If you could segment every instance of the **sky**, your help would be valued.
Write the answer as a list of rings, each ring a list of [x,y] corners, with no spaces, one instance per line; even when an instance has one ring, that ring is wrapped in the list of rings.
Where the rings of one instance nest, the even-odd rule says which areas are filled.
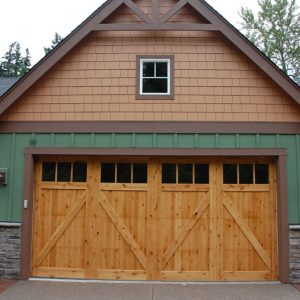
[[[54,37],[55,32],[65,37],[83,21],[105,1],[101,0],[53,0],[49,1],[35,0],[2,0],[0,6],[1,17],[0,18],[0,60],[7,51],[10,44],[16,41],[20,43],[24,54],[28,47],[32,58],[31,61],[34,64],[45,55],[43,48],[51,45],[51,41]],[[206,0],[212,6],[232,24],[239,28],[239,17],[238,12],[242,6],[250,8],[257,12],[257,0]]]

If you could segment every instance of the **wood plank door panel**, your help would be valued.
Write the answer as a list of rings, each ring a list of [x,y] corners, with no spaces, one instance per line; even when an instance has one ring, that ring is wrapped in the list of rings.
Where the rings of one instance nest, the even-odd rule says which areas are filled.
[[[224,224],[223,229],[223,280],[272,280],[277,279],[277,239],[275,195],[276,179],[274,162],[270,160],[257,161],[247,160],[234,161],[238,163],[266,163],[269,167],[269,184],[245,184],[229,185],[223,184],[222,189],[222,201],[224,206],[223,213],[224,211],[223,220]]]
[[[32,272],[32,276],[63,277],[75,277],[77,278],[84,277],[83,271],[84,267],[83,261],[84,255],[84,237],[85,215],[85,206],[87,198],[87,184],[62,183],[64,184],[42,182],[38,180],[41,176],[41,163],[37,167],[37,186],[34,207],[33,241]]]
[[[147,192],[143,190],[136,190],[132,191],[128,190],[124,191],[112,187],[104,191],[100,188],[96,195],[98,206],[97,210],[102,210],[106,215],[98,226],[100,233],[95,243],[97,250],[98,263],[95,264],[98,266],[98,278],[106,278],[114,273],[114,279],[127,278],[146,279],[146,269],[147,265],[146,256],[146,209],[145,211],[146,204]]]
[[[161,278],[169,280],[190,280],[198,278],[208,279],[209,267],[208,259],[209,253],[209,189],[201,191],[190,191],[191,187],[186,186],[185,189],[179,186],[179,191],[176,191],[176,187],[172,187],[172,191],[164,191],[161,193],[159,214],[158,221],[160,246],[159,251],[160,262],[159,269],[161,273]]]
[[[32,276],[52,277],[139,280],[277,280],[278,275],[277,256],[276,195],[276,177],[274,160],[264,159],[180,158],[106,158],[88,158],[86,180],[82,182],[73,182],[74,173],[69,182],[58,182],[57,167],[54,182],[42,181],[43,162],[53,161],[53,158],[43,158],[37,163],[33,230],[32,259]],[[239,173],[239,164],[268,164],[268,184],[241,184],[237,178],[237,183],[225,184],[223,179],[223,166],[228,163],[236,165]],[[136,174],[131,173],[130,182],[122,183],[115,172],[111,182],[102,182],[101,173],[102,163],[113,162],[116,173],[118,161],[130,163],[132,173],[136,162],[147,164],[147,180],[142,183],[134,182]],[[163,182],[163,163],[176,164],[176,181],[169,183]],[[187,169],[180,175],[180,164],[192,164],[192,178],[190,183],[181,183],[191,176]],[[196,171],[199,166],[200,170],[206,163],[208,167],[206,177],[202,178]],[[73,168],[77,158],[69,158]],[[67,158],[56,158],[56,163]]]
[[[97,257],[94,263],[97,267],[97,278],[106,279],[122,279],[143,280],[147,279],[146,236],[147,238],[146,227],[146,213],[148,186],[147,183],[120,183],[116,182],[110,183],[106,183],[100,182],[101,162],[95,161],[95,184],[94,199],[97,204],[95,210],[101,212],[101,222],[98,226],[100,233],[94,243],[96,249]],[[133,174],[131,174],[131,180],[133,180]],[[132,168],[134,163],[130,162]]]

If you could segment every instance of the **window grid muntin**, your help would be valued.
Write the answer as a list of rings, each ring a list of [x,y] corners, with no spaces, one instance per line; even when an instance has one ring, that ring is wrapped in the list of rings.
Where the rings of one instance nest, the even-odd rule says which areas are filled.
[[[188,163],[183,163],[167,162],[163,162],[161,166],[162,170],[161,175],[161,183],[164,184],[193,184],[198,185],[209,184],[209,163],[196,163],[192,162]],[[192,181],[189,183],[185,183],[179,182],[179,165],[183,165],[181,164],[191,164],[192,166]],[[203,183],[205,182],[200,183],[198,181],[196,184],[196,170],[195,166],[197,165],[207,165],[207,170],[203,170],[206,171],[207,171],[207,182]],[[175,182],[166,182],[164,181],[165,175],[163,172],[164,170],[164,165],[175,165]],[[201,169],[202,168],[198,169],[201,170]]]
[[[223,184],[229,184],[233,185],[240,184],[244,184],[242,183],[240,183],[240,165],[250,164],[253,166],[252,169],[252,183],[245,183],[247,185],[261,185],[266,184],[266,185],[270,184],[270,175],[269,164],[267,163],[223,163]],[[224,165],[236,165],[236,183],[225,183],[224,172]],[[257,182],[257,172],[256,170],[257,166],[265,166],[267,170],[266,178],[262,179],[266,182],[263,183],[259,182]]]
[[[100,163],[100,183],[117,184],[147,184],[148,182],[148,164],[145,162],[125,162],[115,161],[111,161],[109,162],[104,162]],[[114,164],[114,181],[102,181],[102,166],[105,164]],[[144,164],[146,167],[146,174],[145,172],[146,177],[144,182],[135,182],[134,171],[134,165],[136,165],[137,164]],[[117,167],[121,164],[130,164],[130,181],[123,181],[119,180],[119,173],[120,169]]]
[[[79,183],[83,183],[87,182],[87,162],[83,161],[44,161],[46,162],[42,162],[41,171],[41,181],[44,182],[55,182],[62,183],[66,182]],[[86,165],[85,170],[85,181],[74,181],[73,166],[73,165],[77,163]],[[59,164],[70,164],[70,180],[64,181],[66,180],[59,180],[59,173],[58,175]],[[45,180],[44,177],[44,166],[47,164],[53,164],[54,166],[54,171],[55,175],[54,176],[54,180]]]
[[[139,94],[143,96],[144,95],[170,95],[171,93],[171,61],[168,57],[168,59],[154,59],[156,58],[151,59],[141,58],[140,61],[140,69],[139,80],[140,84],[139,85]],[[145,79],[167,79],[167,93],[144,93],[143,90],[143,80]],[[167,64],[167,70],[168,76],[166,77],[144,77],[143,74],[143,63],[146,62],[153,62],[154,64],[154,75],[156,75],[156,63],[162,62],[166,62]]]

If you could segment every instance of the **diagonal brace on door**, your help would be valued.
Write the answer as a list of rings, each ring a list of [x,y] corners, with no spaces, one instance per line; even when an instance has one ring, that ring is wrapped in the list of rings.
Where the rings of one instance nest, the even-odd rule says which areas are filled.
[[[246,237],[257,252],[258,254],[269,269],[271,269],[271,259],[269,255],[266,250],[265,250],[252,232],[240,216],[238,212],[234,207],[233,203],[228,199],[224,199],[224,204],[226,208],[236,222],[239,226]]]
[[[100,197],[97,197],[101,205],[117,229],[131,249],[141,264],[146,270],[147,267],[147,260],[145,255],[129,231],[124,223],[109,202],[109,201],[105,195],[102,191],[99,191],[99,193]]]
[[[42,263],[44,259],[48,254],[68,227],[79,212],[83,205],[85,204],[86,200],[86,191],[80,198],[77,202],[72,208],[71,210],[62,222],[57,228],[43,248],[39,254],[35,264],[37,267]]]
[[[181,244],[185,239],[192,228],[196,223],[202,215],[207,208],[209,204],[208,198],[203,201],[201,201],[191,215],[189,219],[184,225],[182,230],[172,243],[169,246],[163,254],[162,256],[162,260],[160,266],[160,270],[162,270],[167,263]]]

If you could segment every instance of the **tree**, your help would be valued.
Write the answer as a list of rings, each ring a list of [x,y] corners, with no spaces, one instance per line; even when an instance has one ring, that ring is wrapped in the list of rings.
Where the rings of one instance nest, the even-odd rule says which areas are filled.
[[[45,54],[47,54],[60,43],[63,39],[63,37],[62,37],[56,32],[55,31],[55,36],[53,40],[51,41],[52,43],[50,47],[44,47]]]
[[[9,49],[2,58],[2,61],[0,61],[0,77],[20,77],[27,73],[30,68],[31,64],[30,59],[31,59],[28,48],[24,51],[26,52],[25,56],[22,56],[20,43],[16,42],[15,42],[10,45],[9,44]]]
[[[242,20],[242,31],[249,40],[255,45],[281,69],[294,80],[300,76],[300,14],[296,5],[296,0],[258,0],[259,10],[257,16],[256,16],[251,9],[242,7],[240,13]]]

